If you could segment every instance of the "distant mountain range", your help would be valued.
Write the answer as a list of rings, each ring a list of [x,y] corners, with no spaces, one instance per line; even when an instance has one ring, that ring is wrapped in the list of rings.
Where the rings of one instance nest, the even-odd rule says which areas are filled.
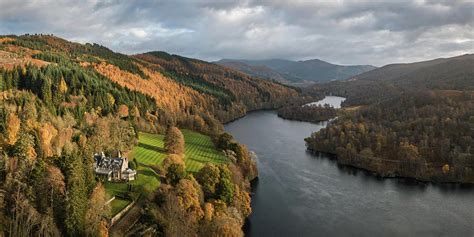
[[[315,94],[334,94],[346,97],[345,105],[365,105],[393,98],[407,92],[416,93],[426,91],[459,91],[474,90],[474,54],[467,54],[449,58],[440,58],[422,62],[391,64],[351,77],[346,80],[335,81],[328,83],[315,85],[306,89]]]
[[[406,63],[390,64],[349,78],[350,81],[358,80],[359,81],[378,81],[391,84],[397,86],[408,88],[420,87],[434,89],[451,89],[455,90],[474,89],[474,84],[473,79],[470,75],[474,75],[474,54],[467,54],[449,58],[440,58],[426,61],[411,63]]]
[[[318,83],[344,79],[362,73],[375,69],[376,67],[369,65],[356,65],[346,66],[333,64],[317,59],[302,61],[295,61],[280,59],[255,60],[224,59],[214,62],[214,63],[238,70],[251,76],[274,80],[284,83],[316,82]]]

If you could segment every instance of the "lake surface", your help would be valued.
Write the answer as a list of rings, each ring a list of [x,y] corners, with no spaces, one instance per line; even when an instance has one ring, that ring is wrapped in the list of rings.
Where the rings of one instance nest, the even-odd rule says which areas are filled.
[[[312,155],[306,151],[304,139],[312,133],[326,126],[326,122],[315,124],[285,120],[278,117],[275,111],[262,111],[252,113],[225,126],[226,131],[230,132],[238,141],[246,145],[258,155],[259,179],[255,186],[252,202],[253,212],[245,228],[246,236],[474,236],[474,188],[455,185],[443,185],[421,184],[413,181],[400,179],[380,179],[363,171],[338,165],[325,155]],[[336,100],[330,99],[339,103],[343,98]]]
[[[305,105],[318,105],[324,106],[322,105],[328,104],[335,108],[341,108],[341,104],[345,99],[344,97],[332,96],[327,96],[320,101],[312,102]]]

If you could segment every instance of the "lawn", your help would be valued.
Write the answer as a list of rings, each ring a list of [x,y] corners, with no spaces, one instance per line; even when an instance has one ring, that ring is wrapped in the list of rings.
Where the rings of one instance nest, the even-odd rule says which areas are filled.
[[[209,136],[204,135],[188,130],[182,130],[185,140],[185,162],[188,172],[197,172],[203,167],[205,163],[225,163],[229,161],[222,153],[216,150]],[[137,159],[140,164],[150,165],[153,164],[161,164],[166,157],[166,153],[164,149],[164,136],[155,134],[143,133],[139,133],[139,143],[132,151],[131,156]]]
[[[153,192],[158,187],[160,183],[158,175],[148,166],[154,164],[161,164],[167,155],[164,149],[164,135],[145,133],[139,133],[139,143],[134,148],[130,154],[130,161],[135,158],[139,163],[137,179],[126,183],[119,183],[105,182],[106,193],[111,197],[116,196],[125,196],[128,192],[135,200],[140,194]],[[225,163],[229,161],[222,153],[216,150],[209,136],[204,135],[187,130],[182,130],[185,140],[185,162],[188,172],[196,172],[203,167],[205,163]],[[131,201],[117,198],[111,202],[112,214],[114,215],[124,208]],[[128,191],[128,184],[131,184],[132,192]]]
[[[115,198],[111,203],[111,212],[112,216],[115,216],[117,214],[127,206],[127,205],[132,202],[129,200],[119,198]]]

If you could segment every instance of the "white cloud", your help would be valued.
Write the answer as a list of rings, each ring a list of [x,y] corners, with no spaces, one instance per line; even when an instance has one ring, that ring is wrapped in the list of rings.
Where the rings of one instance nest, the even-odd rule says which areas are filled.
[[[49,0],[33,1],[1,0],[0,5],[0,34],[45,33],[53,33],[67,39],[83,42],[95,42],[124,53],[135,53],[157,50],[210,60],[225,58],[273,58],[304,59],[317,58],[343,64],[368,64],[381,65],[392,62],[421,60],[458,54],[473,52],[474,30],[474,3],[470,1],[356,1],[285,1],[281,0],[269,1],[197,1],[175,0],[153,1],[108,1],[90,0],[79,4],[74,0],[56,1]]]

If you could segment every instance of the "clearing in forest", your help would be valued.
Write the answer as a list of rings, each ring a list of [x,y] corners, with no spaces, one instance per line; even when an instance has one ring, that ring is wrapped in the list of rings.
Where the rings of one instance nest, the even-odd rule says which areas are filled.
[[[134,158],[140,164],[137,168],[138,174],[136,180],[125,183],[117,183],[105,182],[106,191],[109,196],[124,197],[130,197],[134,199],[138,198],[139,194],[153,192],[159,185],[159,177],[150,166],[156,164],[160,165],[167,155],[164,146],[164,135],[145,133],[139,133],[139,143],[135,146],[130,154],[130,163]],[[216,149],[210,137],[199,133],[188,130],[181,130],[185,138],[185,161],[188,172],[197,172],[208,162],[217,164],[228,162],[228,159],[220,152]],[[111,203],[112,209],[112,214],[114,215],[124,208],[131,201],[121,198],[117,198]]]

